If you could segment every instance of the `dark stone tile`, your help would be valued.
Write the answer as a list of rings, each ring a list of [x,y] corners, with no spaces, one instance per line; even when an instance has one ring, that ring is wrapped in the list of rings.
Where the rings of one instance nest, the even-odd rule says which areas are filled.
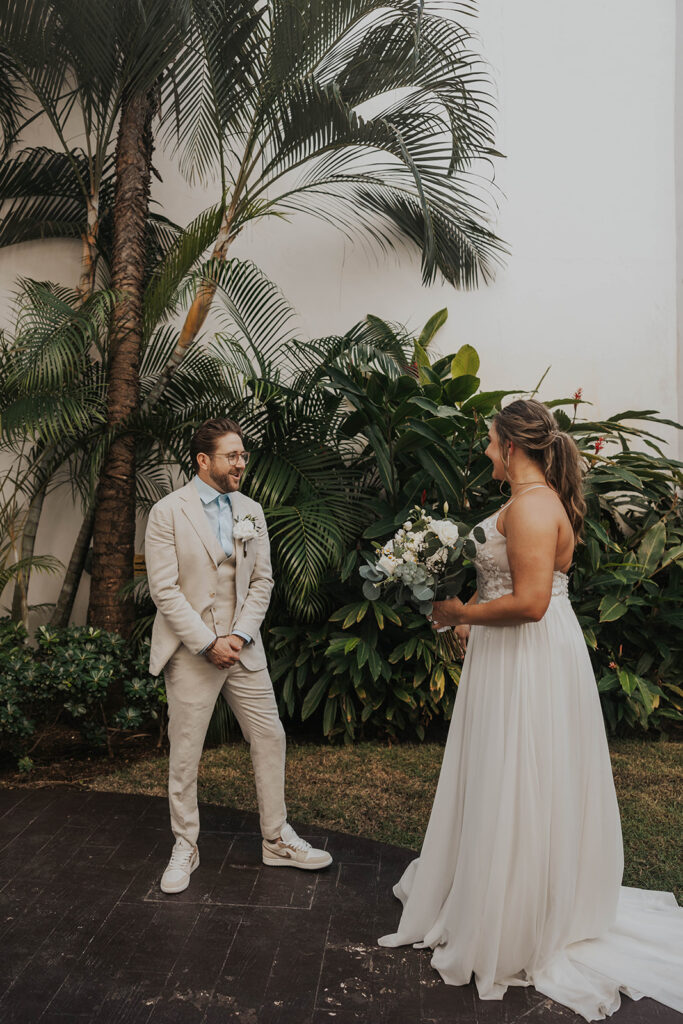
[[[31,790],[7,789],[0,789],[0,819],[10,811],[16,808],[30,794]]]
[[[375,867],[379,865],[381,854],[381,845],[370,840],[336,834],[329,839],[327,847],[336,862],[344,864],[367,864]]]
[[[49,1006],[62,987],[76,960],[74,955],[59,951],[44,944],[17,977],[6,993],[0,1005],[0,1017],[3,1021],[23,1019],[30,1022],[37,1021],[45,1008]],[[76,1011],[75,1005],[72,1009]]]
[[[463,1024],[477,1024],[479,1018],[478,1009],[482,1002],[478,999],[474,985],[458,986],[446,985],[438,973],[430,964],[432,949],[418,950],[411,950],[420,964],[420,981],[421,1015],[426,1021],[438,1021],[456,1019]]]
[[[331,1010],[317,1007],[312,1016],[310,1024],[375,1024],[375,1020],[372,1015],[372,1004],[367,1005],[354,1010],[343,1009],[345,1010]]]
[[[1,794],[0,907],[0,1021],[4,1024],[284,1024],[581,1024],[582,1018],[528,988],[511,988],[502,1001],[479,1001],[474,986],[447,987],[430,965],[431,950],[382,949],[375,943],[380,934],[395,930],[402,908],[390,891],[413,856],[412,852],[306,828],[297,831],[320,846],[328,846],[337,859],[330,869],[317,873],[263,867],[257,816],[215,807],[201,809],[205,827],[200,839],[201,864],[185,893],[166,897],[157,887],[172,847],[165,799],[61,790]],[[624,998],[613,1024],[683,1024],[683,1015],[651,1001]]]
[[[382,1024],[397,1024],[402,1019],[419,1020],[421,1013],[421,995],[420,978],[421,958],[412,947],[393,949],[376,947],[372,955],[372,963],[374,984],[373,989],[373,1003],[378,1021]]]
[[[91,1018],[90,1024],[147,1024],[156,1005],[161,1001],[165,978],[149,971],[144,974],[120,972],[113,977],[110,990],[95,1016]]]
[[[211,990],[202,989],[195,986],[188,987],[164,988],[160,999],[156,1002],[149,1019],[149,1024],[202,1024],[212,994]]]
[[[259,1024],[288,1024],[292,1021],[307,1021],[312,1015],[316,1004],[323,957],[329,924],[329,912],[321,908],[312,913],[291,913],[284,915],[284,922],[259,1016]]]
[[[194,928],[187,936],[173,969],[167,980],[167,988],[171,991],[194,992],[212,992],[223,969],[227,956],[243,918],[241,910],[207,907],[200,910]]]
[[[232,939],[229,951],[218,978],[206,1015],[206,1024],[221,1024],[230,1019],[229,1014],[242,1014],[241,1020],[258,1022],[258,1015],[276,954],[280,944],[280,939],[285,911],[260,909],[244,916]]]
[[[25,797],[14,805],[2,818],[2,827],[0,831],[0,851],[4,849],[14,838],[36,823],[40,818],[43,812],[48,811],[57,803],[58,797],[54,790],[46,789],[28,792],[21,790],[22,794],[27,793]],[[52,826],[48,825],[47,829],[41,827],[42,833],[47,835],[57,830],[64,822],[57,816],[53,817]]]
[[[312,905],[318,881],[318,872],[311,872],[293,868],[284,868],[263,866],[259,871],[250,896],[250,903],[254,905],[278,907],[290,907],[309,910]]]
[[[31,829],[27,827],[15,835],[0,851],[0,873],[4,877],[14,878],[20,873],[27,875],[30,871],[30,863],[37,854],[53,840],[55,831],[48,824],[39,829]]]
[[[649,998],[645,998],[638,1000],[633,1000],[622,994],[620,1009],[609,1019],[617,1024],[683,1024],[683,1013],[679,1013]],[[575,1021],[579,1022],[583,1019],[575,1015]],[[566,1009],[555,1004],[558,1010]],[[570,1024],[570,1022],[563,1022],[563,1024]]]

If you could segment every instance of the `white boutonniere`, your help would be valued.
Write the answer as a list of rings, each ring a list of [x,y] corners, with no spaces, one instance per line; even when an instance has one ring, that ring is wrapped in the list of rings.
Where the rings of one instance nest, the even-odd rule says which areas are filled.
[[[246,557],[247,550],[247,542],[257,537],[258,533],[255,517],[251,514],[236,517],[233,524],[233,538],[237,541],[243,541],[243,552]]]

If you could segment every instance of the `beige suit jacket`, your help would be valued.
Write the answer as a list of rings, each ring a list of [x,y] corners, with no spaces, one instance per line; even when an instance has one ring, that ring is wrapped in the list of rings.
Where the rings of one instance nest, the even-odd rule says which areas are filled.
[[[150,511],[145,540],[145,557],[150,593],[157,608],[153,629],[150,656],[150,673],[157,676],[182,643],[194,654],[201,652],[215,636],[212,624],[212,610],[216,597],[218,568],[223,553],[207,518],[196,486],[191,482],[158,501]],[[230,631],[237,629],[253,638],[253,643],[244,646],[240,659],[245,668],[253,671],[266,667],[266,660],[260,629],[269,604],[273,583],[268,534],[262,507],[238,491],[230,494],[234,518],[253,515],[257,525],[258,536],[245,544],[235,541],[235,612]]]

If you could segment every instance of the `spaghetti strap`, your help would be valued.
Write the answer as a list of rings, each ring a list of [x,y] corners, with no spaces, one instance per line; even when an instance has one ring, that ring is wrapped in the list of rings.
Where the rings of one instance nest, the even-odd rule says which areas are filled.
[[[498,511],[498,514],[509,507],[516,499],[523,496],[527,493],[534,489],[543,488],[552,489],[546,484],[539,484],[530,486],[523,492],[510,498]]]

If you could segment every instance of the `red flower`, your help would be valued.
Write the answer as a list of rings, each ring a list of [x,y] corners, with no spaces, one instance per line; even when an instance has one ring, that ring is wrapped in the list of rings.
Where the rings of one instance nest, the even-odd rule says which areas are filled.
[[[581,401],[582,397],[582,389],[581,387],[576,390],[573,396],[574,401],[577,402]]]
[[[605,446],[605,442],[603,437],[599,437],[597,441],[596,441],[594,445],[596,454],[598,454]]]
[[[424,489],[421,496],[421,505],[424,506],[426,501],[427,493],[426,489]]]
[[[613,670],[616,670],[618,667],[615,661],[610,661],[608,667]]]

